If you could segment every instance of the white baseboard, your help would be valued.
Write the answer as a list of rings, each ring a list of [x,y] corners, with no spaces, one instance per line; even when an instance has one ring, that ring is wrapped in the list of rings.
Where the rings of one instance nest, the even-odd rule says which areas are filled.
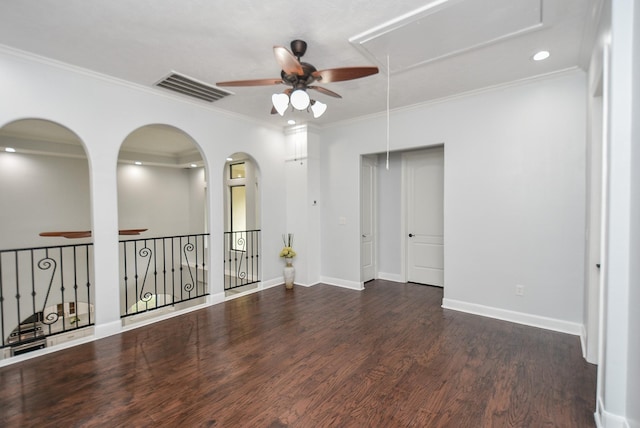
[[[351,289],[360,291],[364,289],[364,285],[362,282],[350,281],[345,280],[336,278],[326,277],[320,277],[320,282],[325,284]]]
[[[144,320],[123,326],[119,332],[123,332],[136,329],[137,328],[149,325],[171,318],[179,316],[211,306],[207,298],[203,303],[196,305],[184,308],[177,310],[164,313],[158,316],[157,315]]]
[[[8,366],[20,362],[44,355],[50,354],[58,351],[94,341],[96,339],[95,335],[88,335],[88,336],[62,343],[51,346],[47,346],[46,348],[11,357],[7,356],[4,360],[0,355],[0,367]]]
[[[211,294],[207,297],[207,302],[209,305],[213,305],[218,304],[224,302],[225,298],[225,293],[223,292],[219,292],[221,293]]]
[[[225,301],[228,301],[232,300],[245,296],[262,291],[262,289],[258,287],[254,287],[256,288],[249,289],[245,291],[241,292],[236,292],[229,295],[225,297]],[[233,290],[236,291],[238,290]]]
[[[294,285],[297,286],[308,287],[306,288],[313,287],[315,285],[319,284],[319,282],[310,284],[295,282],[294,281]]]
[[[583,358],[588,361],[587,354],[587,336],[586,329],[584,325],[582,325],[581,328],[580,335],[580,339]]]
[[[119,320],[108,323],[100,324],[94,324],[94,335],[96,339],[107,337],[117,334],[121,333],[122,329],[122,319],[117,319]]]
[[[262,281],[260,287],[258,288],[265,289],[266,289],[281,285],[285,282],[284,281],[282,277],[278,277],[280,278],[274,278],[266,281]]]
[[[492,307],[451,299],[443,298],[442,308],[449,309],[488,317],[512,322],[525,325],[551,330],[579,336],[582,330],[581,324],[545,317],[518,312]]]
[[[395,282],[402,282],[402,279],[400,274],[395,274],[382,272],[378,272],[377,277],[379,278],[378,279],[390,281]]]
[[[626,418],[610,413],[605,410],[600,397],[598,397],[597,404],[597,409],[594,415],[594,418],[597,428],[631,428]]]

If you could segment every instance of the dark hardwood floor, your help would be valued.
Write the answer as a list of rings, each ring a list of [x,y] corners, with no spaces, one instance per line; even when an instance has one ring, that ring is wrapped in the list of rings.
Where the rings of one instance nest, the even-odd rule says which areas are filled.
[[[578,337],[442,309],[442,289],[418,285],[373,281],[361,292],[324,285],[288,290],[278,287],[121,334],[6,367],[0,369],[0,427],[425,427],[593,427],[596,368],[583,360]]]

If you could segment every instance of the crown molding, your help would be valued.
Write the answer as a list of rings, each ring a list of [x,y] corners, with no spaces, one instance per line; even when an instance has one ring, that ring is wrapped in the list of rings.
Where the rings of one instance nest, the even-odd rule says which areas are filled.
[[[30,52],[17,49],[6,45],[0,44],[0,54],[4,54],[24,60],[51,67],[105,82],[111,84],[163,98],[208,111],[227,117],[265,126],[275,130],[282,130],[281,126],[275,125],[266,121],[262,121],[248,116],[218,108],[212,105],[206,105],[199,101],[193,100],[168,92],[157,90],[154,88],[132,82],[112,76],[97,72],[93,70],[73,65],[60,61]]]
[[[580,67],[576,66],[575,66],[520,79],[488,86],[443,97],[429,100],[405,106],[390,109],[390,113],[401,113],[407,111],[411,111],[434,105],[440,104],[460,99],[469,98],[481,94],[491,92],[508,88],[521,86],[566,75],[569,75],[578,71],[583,71]],[[386,117],[386,111],[374,113],[324,125],[323,124],[322,129],[328,129],[341,127],[355,123],[358,123],[382,117]]]

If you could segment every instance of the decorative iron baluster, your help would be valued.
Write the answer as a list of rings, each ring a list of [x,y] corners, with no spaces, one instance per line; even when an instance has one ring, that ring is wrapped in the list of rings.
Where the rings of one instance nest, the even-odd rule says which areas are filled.
[[[136,296],[137,301],[142,307],[145,302],[149,306],[135,311],[137,306],[128,306],[134,303],[128,300],[121,314],[122,318],[133,316],[141,312],[151,311],[200,298],[208,295],[206,283],[203,284],[204,274],[198,269],[204,269],[206,249],[205,240],[210,234],[193,234],[120,241],[121,245],[121,262],[125,272],[124,292],[126,300],[130,284],[127,283],[127,267],[133,264],[135,272],[135,289],[132,294]],[[131,261],[129,246],[133,246],[133,261]],[[145,269],[143,265],[143,258],[148,258]],[[149,276],[152,272],[154,276],[153,283]],[[150,306],[156,296],[155,305]],[[202,263],[199,262],[202,253]],[[153,270],[150,269],[153,262]]]
[[[93,325],[92,314],[93,303],[91,299],[91,274],[92,264],[90,252],[91,244],[10,249],[0,249],[0,336],[0,348],[34,342],[34,348],[28,350],[35,350],[41,339],[79,328],[78,318],[65,318],[66,312],[73,306],[74,315],[80,311],[88,316],[82,323],[82,327]],[[82,300],[81,288],[83,264],[81,257],[85,258],[86,284],[86,302]],[[11,299],[12,308],[8,309],[8,296],[13,287],[15,281],[15,298]],[[84,247],[85,255],[81,254],[79,247]]]
[[[163,270],[162,269],[163,276],[163,284],[164,288],[163,293],[166,298],[167,292],[167,280],[166,253],[166,238],[162,238],[162,248]]]
[[[47,314],[44,313],[46,308],[48,299],[50,294],[54,279],[55,273],[57,269],[57,264],[55,260],[51,258],[46,253],[46,257],[38,261],[37,265],[39,269],[46,272],[48,270],[52,268],[51,275],[45,298],[43,305],[42,311],[43,315],[42,323],[49,325],[54,324],[59,318],[57,311],[51,312]]]
[[[195,248],[194,244],[189,241],[183,247],[183,252],[187,266],[188,271],[191,279],[191,283],[185,283],[182,288],[187,292],[191,292],[195,286],[194,276],[193,275],[191,266],[190,266],[187,252],[192,252]]]
[[[260,230],[248,230],[244,231],[224,232],[224,257],[223,261],[224,271],[224,289],[229,290],[260,282],[258,257]]]
[[[5,330],[4,307],[4,299],[5,301],[4,295],[3,274],[3,270],[2,265],[3,267],[2,258],[3,255],[0,251],[0,336],[0,343],[4,348],[5,342]]]
[[[88,318],[88,325],[92,325],[93,323],[91,316],[92,315],[91,306],[91,293],[90,268],[93,266],[90,264],[89,249],[94,247],[85,246],[86,264],[86,271],[87,275],[86,279],[87,301],[89,305]]]
[[[245,266],[245,271],[242,271],[242,263],[245,255],[246,247],[246,241],[243,235],[241,233],[239,238],[237,239],[236,244],[236,250],[241,252],[240,255],[240,260],[238,264],[237,259],[237,252],[236,253],[236,263],[237,261],[236,277],[240,280],[241,284],[247,276],[246,265]]]
[[[78,311],[79,307],[78,302],[78,293],[79,285],[78,287],[77,268],[77,256],[76,247],[73,247],[73,278],[74,300],[74,312]],[[79,326],[78,317],[76,317],[75,320],[71,320],[71,323],[77,327]]]
[[[144,289],[147,278],[148,273],[151,262],[151,257],[153,253],[152,250],[147,247],[145,242],[145,246],[138,251],[138,255],[142,258],[148,257],[147,265],[145,271],[139,297],[145,303],[150,301],[153,296],[153,292],[144,292]]]

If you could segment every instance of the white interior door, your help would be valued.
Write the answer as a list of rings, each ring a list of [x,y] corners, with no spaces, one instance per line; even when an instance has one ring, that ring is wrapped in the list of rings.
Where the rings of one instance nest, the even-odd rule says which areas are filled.
[[[361,273],[361,280],[365,282],[376,278],[376,274],[375,229],[375,185],[376,173],[375,160],[367,157],[363,157],[361,171]]]
[[[419,152],[406,153],[404,157],[406,186],[407,190],[405,194],[407,211],[406,233],[407,253],[407,281],[437,286],[444,286],[444,152],[444,147],[440,147]]]

